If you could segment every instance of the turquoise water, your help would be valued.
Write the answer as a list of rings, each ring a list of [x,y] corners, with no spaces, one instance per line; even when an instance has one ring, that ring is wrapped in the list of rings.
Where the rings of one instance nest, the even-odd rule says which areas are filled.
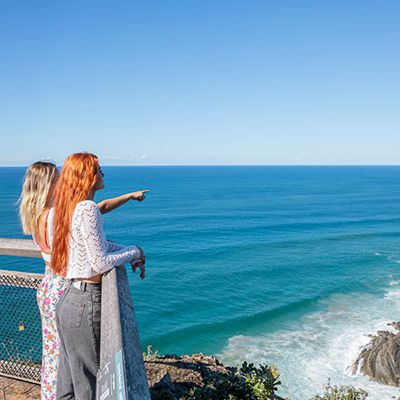
[[[334,383],[349,383],[368,388],[371,399],[383,399],[399,391],[369,382],[359,375],[353,376],[347,368],[357,354],[358,347],[368,340],[364,335],[386,327],[387,322],[400,318],[400,167],[104,167],[106,188],[97,194],[97,200],[146,187],[152,191],[143,203],[132,202],[104,217],[108,238],[125,244],[136,243],[145,249],[148,264],[146,281],[140,281],[138,274],[129,276],[143,347],[150,344],[162,353],[217,353],[225,362],[238,363],[245,359],[279,365],[284,383],[282,393],[299,400],[319,390],[329,376]],[[16,209],[24,168],[0,168],[0,237],[22,237]],[[23,260],[2,257],[0,268],[34,272],[43,271],[40,260]]]

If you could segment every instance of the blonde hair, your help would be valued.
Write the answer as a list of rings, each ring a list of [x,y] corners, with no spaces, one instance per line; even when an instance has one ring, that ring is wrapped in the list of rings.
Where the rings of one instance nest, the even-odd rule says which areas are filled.
[[[27,169],[24,180],[22,190],[19,201],[19,214],[24,234],[30,234],[37,237],[38,229],[38,221],[45,208],[51,206],[52,196],[58,173],[56,165],[50,162],[44,162],[40,161],[34,163]]]

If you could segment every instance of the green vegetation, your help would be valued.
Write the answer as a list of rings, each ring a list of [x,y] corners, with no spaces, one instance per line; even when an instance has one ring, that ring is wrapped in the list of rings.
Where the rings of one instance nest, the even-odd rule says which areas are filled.
[[[351,386],[331,386],[330,382],[324,387],[324,394],[313,397],[311,400],[365,400],[368,396],[367,392],[363,390],[355,388]]]
[[[281,383],[279,379],[279,374],[276,368],[265,365],[261,365],[257,367],[253,364],[249,364],[245,361],[239,368],[235,367],[223,367],[223,370],[211,369],[204,366],[200,366],[202,379],[201,383],[192,381],[193,376],[189,377],[195,364],[191,363],[187,363],[188,373],[188,380],[184,382],[185,375],[180,375],[179,379],[173,382],[170,378],[166,379],[163,386],[151,390],[152,400],[290,400],[290,398],[283,398],[277,395],[278,388]],[[361,389],[357,389],[351,386],[333,386],[328,382],[323,389],[323,394],[315,396],[308,400],[365,400],[368,396],[367,392]],[[168,359],[169,367],[173,368],[171,361]]]
[[[280,399],[276,395],[277,387],[280,383],[279,376],[275,368],[260,365],[257,369],[253,364],[248,364],[244,362],[239,370],[234,367],[228,367],[228,374],[214,373],[210,373],[204,383],[204,387],[191,389],[185,399],[190,400],[219,400],[223,399],[230,400],[271,400]]]

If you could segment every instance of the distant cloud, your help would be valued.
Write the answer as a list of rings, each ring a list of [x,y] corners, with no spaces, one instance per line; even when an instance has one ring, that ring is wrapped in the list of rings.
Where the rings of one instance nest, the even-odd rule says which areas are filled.
[[[150,157],[150,155],[148,154],[145,154],[141,155],[133,155],[129,157],[129,160],[132,161],[137,161],[144,160]]]
[[[136,161],[143,161],[149,158],[151,156],[148,154],[143,154],[141,155],[133,155],[129,156],[123,155],[107,155],[101,156],[101,161],[104,162],[112,164],[121,163],[128,163],[128,164]]]
[[[0,157],[0,163],[6,163],[23,162],[27,160],[22,157]]]
[[[109,156],[105,156],[101,157],[102,160],[109,161],[120,161],[126,159],[125,157],[119,156],[111,155]]]
[[[42,156],[34,158],[28,157],[0,157],[0,165],[9,166],[26,166],[32,164],[33,162],[40,161],[44,161],[56,163],[56,161],[53,157],[47,156],[45,157]]]

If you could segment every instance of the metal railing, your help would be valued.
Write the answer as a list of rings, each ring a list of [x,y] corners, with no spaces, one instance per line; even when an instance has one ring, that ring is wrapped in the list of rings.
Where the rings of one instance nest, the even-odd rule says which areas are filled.
[[[103,277],[100,369],[98,375],[97,398],[125,400],[150,400],[146,373],[140,346],[140,340],[127,276],[125,268],[121,266],[110,271]],[[40,374],[42,349],[41,332],[41,322],[36,300],[36,290],[44,275],[0,270],[0,375],[14,377],[33,382],[40,382]],[[0,255],[30,257],[40,257],[40,254],[31,240],[19,239],[0,239]]]

